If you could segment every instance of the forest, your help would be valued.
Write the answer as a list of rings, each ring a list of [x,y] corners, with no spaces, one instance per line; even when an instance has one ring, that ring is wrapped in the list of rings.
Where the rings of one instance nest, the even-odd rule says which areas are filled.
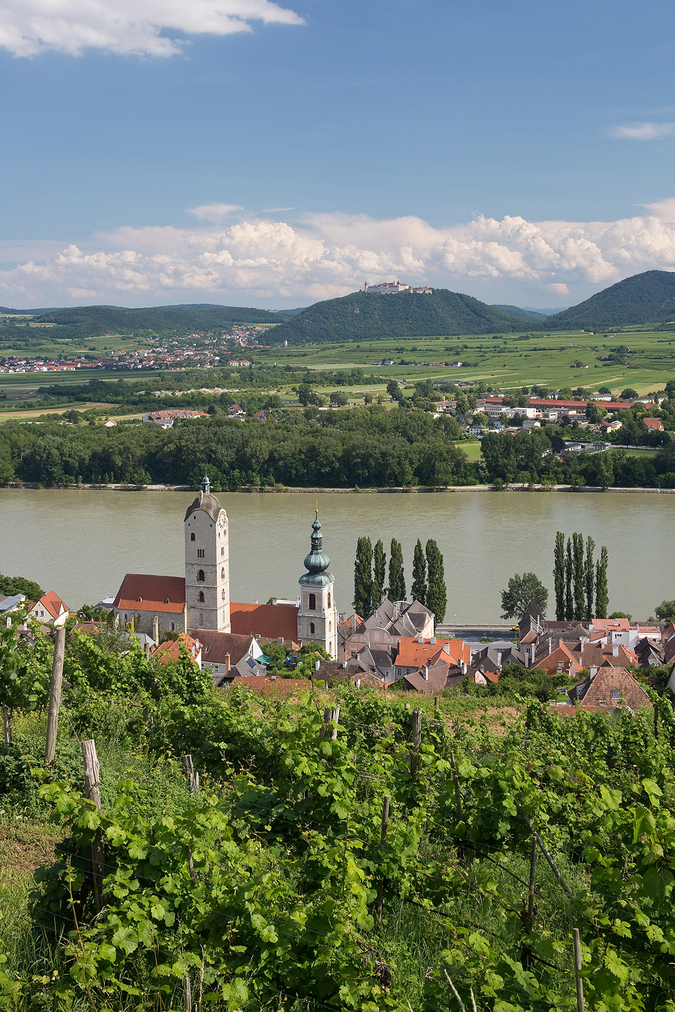
[[[169,1012],[324,1012],[519,1012],[574,1012],[579,989],[592,1012],[673,1012],[675,989],[675,812],[675,715],[667,697],[647,685],[653,709],[559,716],[513,677],[501,697],[445,693],[439,701],[292,679],[269,684],[265,694],[237,688],[217,689],[185,652],[172,665],[148,661],[139,646],[112,633],[70,633],[66,639],[63,690],[54,758],[45,759],[46,713],[54,645],[35,629],[33,642],[17,639],[17,624],[0,634],[0,701],[8,708],[11,732],[0,750],[1,839],[14,841],[0,894],[0,1006],[13,1012]],[[26,840],[40,840],[38,859],[20,864]],[[101,769],[85,778],[83,759],[94,747]]]
[[[435,418],[427,411],[406,407],[388,411],[376,404],[367,407],[320,412],[310,404],[303,412],[281,412],[281,421],[232,421],[222,412],[205,418],[177,421],[172,429],[128,424],[109,429],[91,424],[63,424],[63,420],[37,423],[7,423],[0,427],[0,484],[22,481],[43,485],[104,484],[198,484],[206,468],[216,490],[230,490],[245,486],[400,487],[524,483],[591,485],[605,487],[675,487],[675,444],[669,442],[662,450],[638,458],[621,449],[603,453],[568,453],[553,450],[555,438],[540,430],[511,433],[486,432],[482,441],[483,462],[470,462],[456,441],[461,433],[452,415]]]

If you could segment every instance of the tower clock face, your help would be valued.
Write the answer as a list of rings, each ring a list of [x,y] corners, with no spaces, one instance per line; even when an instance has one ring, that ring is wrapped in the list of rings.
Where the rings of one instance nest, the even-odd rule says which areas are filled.
[[[225,529],[227,524],[227,515],[225,511],[221,509],[218,519],[217,523],[219,528]]]

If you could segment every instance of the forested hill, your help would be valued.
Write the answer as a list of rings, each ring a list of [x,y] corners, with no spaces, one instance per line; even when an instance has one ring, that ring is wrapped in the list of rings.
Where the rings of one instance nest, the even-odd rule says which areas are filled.
[[[68,337],[91,337],[120,332],[136,332],[145,330],[155,332],[170,331],[186,333],[228,326],[234,323],[249,324],[270,323],[280,319],[275,312],[251,308],[196,304],[136,309],[127,309],[122,307],[100,306],[75,307],[46,312],[40,315],[40,323],[51,322],[68,329]]]
[[[546,314],[532,310],[524,309],[516,306],[493,304],[490,308],[500,310],[527,322],[541,322],[546,320]]]
[[[289,345],[307,342],[318,343],[337,341],[418,336],[436,336],[518,331],[522,329],[524,322],[510,314],[490,306],[470,296],[436,288],[431,295],[402,293],[382,295],[359,292],[343,297],[316,303],[270,332],[270,340],[274,342],[288,341]]]
[[[675,272],[652,270],[628,278],[600,292],[576,306],[549,317],[544,326],[551,330],[565,329],[618,327],[626,325],[648,323],[663,323],[675,320]]]

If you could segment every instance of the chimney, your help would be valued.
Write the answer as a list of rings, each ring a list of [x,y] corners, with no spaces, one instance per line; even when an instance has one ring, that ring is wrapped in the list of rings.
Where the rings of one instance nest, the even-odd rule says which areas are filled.
[[[589,676],[591,680],[593,680],[597,674],[597,670],[598,670],[597,666],[594,665],[589,668]]]
[[[424,640],[423,636],[418,636],[417,643],[418,641],[418,645],[423,645]]]
[[[320,661],[318,660],[315,661],[314,669],[317,673],[320,669]]]
[[[347,662],[345,659],[342,664],[342,668],[345,669],[347,668]]]
[[[433,635],[430,639],[430,643],[431,645],[435,645],[436,643],[436,637],[434,636]]]
[[[361,684],[361,680],[360,679],[356,679],[355,682],[355,686],[358,690],[359,689]]]
[[[548,654],[550,655],[552,651],[552,640],[550,636],[549,635],[548,642]]]
[[[612,654],[614,657],[618,657],[619,651],[619,644],[614,644],[612,648]]]
[[[228,652],[225,656],[225,674],[228,674],[230,670],[230,655]]]
[[[425,681],[428,680],[428,667],[426,664],[422,666],[421,670],[422,676]]]

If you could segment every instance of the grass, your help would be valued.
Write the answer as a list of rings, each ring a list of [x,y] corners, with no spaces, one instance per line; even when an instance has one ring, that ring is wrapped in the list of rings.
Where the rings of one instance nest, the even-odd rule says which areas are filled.
[[[466,442],[468,443],[455,444],[458,448],[462,450],[470,461],[480,461],[482,458],[482,446],[480,442]]]

